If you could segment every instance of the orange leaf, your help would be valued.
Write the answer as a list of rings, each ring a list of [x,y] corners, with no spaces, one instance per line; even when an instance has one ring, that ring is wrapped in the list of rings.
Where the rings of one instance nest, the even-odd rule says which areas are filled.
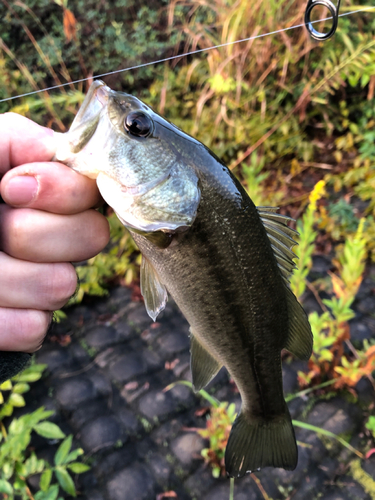
[[[333,273],[329,272],[332,282],[333,290],[335,294],[338,298],[341,298],[345,296],[345,286],[343,282],[338,276]]]
[[[76,19],[73,13],[73,12],[68,9],[64,9],[64,15],[63,19],[64,33],[67,41],[69,42],[76,37]]]

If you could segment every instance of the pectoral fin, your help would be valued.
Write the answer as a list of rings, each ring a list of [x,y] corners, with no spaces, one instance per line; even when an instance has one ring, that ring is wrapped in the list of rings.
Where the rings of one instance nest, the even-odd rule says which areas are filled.
[[[144,297],[146,309],[149,316],[155,321],[158,315],[165,307],[167,300],[167,291],[165,287],[161,282],[155,270],[146,258],[142,255],[142,259],[140,275],[140,284],[142,296]]]
[[[285,285],[287,300],[289,323],[289,331],[287,341],[284,347],[298,358],[306,361],[310,358],[313,346],[313,338],[310,325],[306,313],[290,289]]]
[[[192,380],[195,392],[197,392],[202,389],[211,381],[221,368],[222,364],[215,359],[202,345],[197,339],[192,329],[190,330],[191,344],[191,364]]]

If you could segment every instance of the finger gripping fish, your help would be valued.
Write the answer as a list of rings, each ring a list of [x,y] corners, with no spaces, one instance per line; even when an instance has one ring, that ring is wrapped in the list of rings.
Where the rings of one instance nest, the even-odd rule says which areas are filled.
[[[288,278],[294,267],[292,247],[295,231],[287,226],[288,217],[277,214],[275,208],[265,207],[256,208],[244,189],[228,169],[208,148],[167,121],[138,99],[125,93],[113,91],[100,81],[94,81],[69,131],[60,136],[60,145],[55,158],[83,174],[96,179],[101,194],[130,232],[142,253],[141,288],[148,314],[154,321],[165,305],[169,292],[190,324],[192,380],[196,391],[203,389],[224,365],[236,383],[242,397],[242,408],[233,425],[226,449],[225,463],[228,474],[236,477],[266,466],[281,467],[292,471],[297,465],[297,448],[289,411],[283,397],[281,361],[281,350],[285,348],[301,359],[308,360],[312,349],[312,334],[306,315],[288,286]]]

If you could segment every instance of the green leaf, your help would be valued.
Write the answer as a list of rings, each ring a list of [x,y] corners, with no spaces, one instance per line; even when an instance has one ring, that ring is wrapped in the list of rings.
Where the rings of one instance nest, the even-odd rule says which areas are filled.
[[[65,435],[57,425],[53,423],[48,421],[44,421],[44,422],[39,423],[34,426],[34,430],[40,435],[46,438],[51,439],[61,439],[65,437]]]
[[[54,459],[55,465],[60,465],[64,463],[66,463],[66,459],[69,453],[71,447],[72,441],[72,435],[69,435],[60,445],[55,455]]]
[[[46,469],[41,476],[40,483],[40,487],[43,492],[46,492],[49,488],[52,476],[52,469]]]
[[[8,391],[12,389],[12,382],[9,380],[8,380],[4,382],[0,385],[0,391]]]
[[[76,496],[76,492],[74,483],[70,475],[69,474],[65,469],[61,467],[57,467],[55,470],[55,473],[59,483],[63,490],[67,492],[69,494],[75,497]]]
[[[25,401],[23,397],[19,394],[12,393],[10,396],[8,401],[12,406],[17,407],[21,407],[25,406]]]
[[[14,468],[14,463],[12,462],[5,462],[7,463],[3,464],[3,476],[5,479],[9,479],[12,476]]]
[[[42,491],[37,492],[34,496],[34,500],[56,500],[58,496],[59,491],[59,487],[57,484],[53,484],[55,485],[50,486],[48,490],[46,492]]]
[[[13,388],[13,393],[21,394],[26,392],[29,391],[30,387],[29,384],[25,383],[16,383]]]
[[[90,467],[87,465],[80,462],[73,462],[67,466],[71,471],[77,474],[80,474],[90,470]]]
[[[5,416],[11,416],[13,412],[13,405],[12,405],[8,402],[1,406],[1,410],[0,415],[1,418]]]
[[[65,463],[69,463],[77,459],[77,457],[83,454],[84,453],[82,448],[78,448],[70,452],[65,461]]]
[[[8,495],[12,495],[13,493],[13,488],[11,484],[7,481],[3,479],[0,479],[0,493],[3,493]]]

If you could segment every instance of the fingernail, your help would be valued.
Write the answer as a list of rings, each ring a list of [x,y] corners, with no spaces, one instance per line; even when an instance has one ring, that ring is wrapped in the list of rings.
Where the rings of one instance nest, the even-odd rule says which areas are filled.
[[[35,197],[38,191],[38,184],[35,178],[36,177],[24,175],[11,178],[7,184],[4,190],[4,196],[9,204],[14,205],[26,205],[30,203]]]

